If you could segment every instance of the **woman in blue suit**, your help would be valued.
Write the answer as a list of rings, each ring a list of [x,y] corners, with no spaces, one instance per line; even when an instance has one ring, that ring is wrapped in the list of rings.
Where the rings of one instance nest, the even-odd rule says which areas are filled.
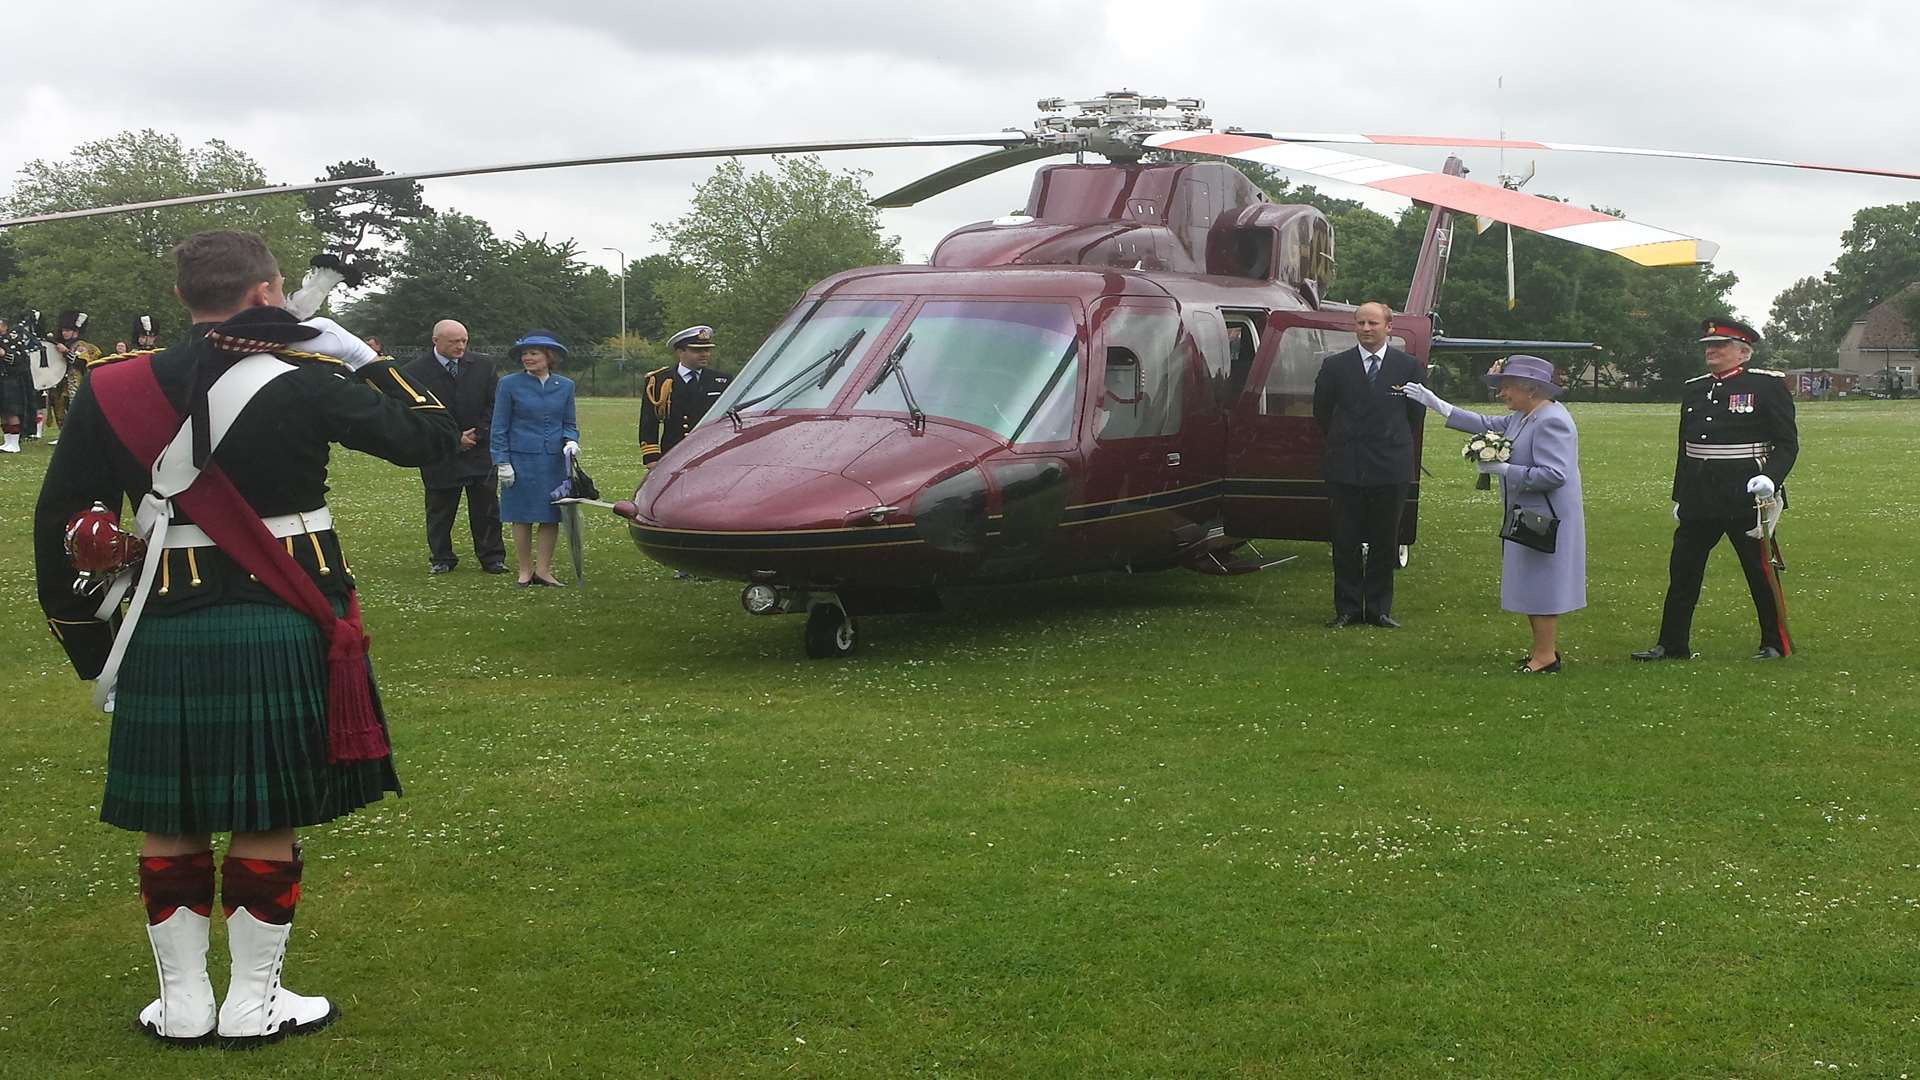
[[[490,453],[501,483],[500,517],[511,525],[520,585],[559,586],[550,569],[558,534],[559,510],[550,503],[551,493],[565,477],[567,453],[579,454],[574,385],[573,381],[552,371],[554,364],[567,356],[567,350],[549,330],[532,330],[513,344],[508,355],[524,369],[499,379],[490,435]]]
[[[1485,379],[1511,411],[1507,416],[1490,417],[1452,406],[1418,383],[1405,384],[1405,396],[1442,415],[1447,427],[1470,433],[1501,432],[1514,443],[1509,462],[1480,463],[1480,471],[1500,476],[1503,508],[1516,506],[1560,518],[1555,551],[1546,554],[1512,542],[1502,544],[1501,608],[1528,616],[1532,631],[1532,647],[1521,669],[1529,673],[1556,673],[1562,668],[1557,642],[1558,617],[1586,605],[1584,524],[1577,433],[1569,411],[1555,399],[1563,392],[1550,363],[1536,356],[1515,355],[1495,364]]]

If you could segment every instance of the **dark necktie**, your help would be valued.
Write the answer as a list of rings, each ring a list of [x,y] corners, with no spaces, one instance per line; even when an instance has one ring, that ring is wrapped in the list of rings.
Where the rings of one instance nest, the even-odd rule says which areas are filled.
[[[449,360],[445,366],[450,377],[457,379],[457,361]]]
[[[1365,366],[1366,374],[1370,387],[1377,387],[1377,378],[1380,361],[1378,357],[1370,355],[1366,358]]]

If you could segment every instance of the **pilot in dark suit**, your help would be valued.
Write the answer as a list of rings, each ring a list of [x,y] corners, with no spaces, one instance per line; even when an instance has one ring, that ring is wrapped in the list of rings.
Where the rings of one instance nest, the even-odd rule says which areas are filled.
[[[1400,523],[1406,495],[1416,467],[1414,436],[1423,422],[1423,408],[1391,389],[1397,385],[1422,381],[1422,368],[1412,356],[1387,344],[1392,311],[1378,302],[1361,304],[1354,314],[1358,346],[1326,357],[1315,382],[1313,414],[1326,439],[1323,475],[1330,493],[1334,571],[1334,615],[1327,625],[1333,629],[1362,622],[1393,629],[1399,625],[1391,616],[1394,571],[1397,567]]]
[[[432,335],[433,347],[404,368],[404,375],[425,385],[451,412],[461,429],[458,454],[421,466],[420,474],[424,486],[430,573],[449,573],[458,563],[450,533],[463,490],[467,498],[468,520],[475,554],[484,572],[496,574],[507,572],[494,467],[482,432],[490,432],[498,377],[489,358],[467,355],[468,331],[460,322],[446,318],[435,325]]]
[[[1709,555],[1723,536],[1731,542],[1745,573],[1759,622],[1760,646],[1753,659],[1779,659],[1791,654],[1784,600],[1767,538],[1750,535],[1756,527],[1756,502],[1776,499],[1785,506],[1784,480],[1797,459],[1798,439],[1792,394],[1783,373],[1746,366],[1759,336],[1750,326],[1733,319],[1711,319],[1702,323],[1707,372],[1688,381],[1683,389],[1672,495],[1676,525],[1670,557],[1670,578],[1658,641],[1651,647],[1631,654],[1635,660],[1691,659],[1690,630]]]
[[[730,383],[730,377],[707,368],[714,346],[712,327],[694,326],[675,333],[668,341],[677,363],[647,373],[643,388],[643,402],[639,423],[639,440],[644,465],[652,466],[696,426]]]

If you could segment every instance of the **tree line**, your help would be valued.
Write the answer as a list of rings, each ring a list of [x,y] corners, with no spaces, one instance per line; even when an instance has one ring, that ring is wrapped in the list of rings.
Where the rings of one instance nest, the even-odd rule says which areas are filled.
[[[621,338],[621,275],[584,262],[579,241],[518,233],[506,239],[477,217],[428,205],[417,182],[390,182],[14,228],[0,235],[0,311],[85,309],[99,319],[89,337],[109,346],[140,313],[155,315],[164,341],[184,329],[185,314],[171,298],[170,247],[198,228],[235,227],[261,232],[294,280],[314,252],[355,248],[367,279],[340,304],[344,322],[398,350],[424,345],[435,320],[460,317],[476,342],[504,343],[534,325],[554,330],[564,341],[664,363],[664,337],[685,324],[712,324],[734,364],[745,358],[811,283],[846,268],[900,261],[899,238],[884,236],[860,171],[833,171],[811,156],[778,158],[763,172],[729,159],[694,189],[683,214],[654,228],[663,251],[625,265],[626,337]],[[1477,234],[1470,219],[1456,218],[1449,272],[1440,297],[1445,329],[1454,335],[1596,341],[1605,351],[1559,353],[1569,380],[1595,388],[1629,381],[1661,389],[1698,372],[1697,323],[1708,314],[1726,313],[1734,275],[1708,267],[1645,268],[1601,252],[1519,230],[1513,234],[1518,303],[1508,308],[1504,227]],[[4,203],[13,214],[41,213],[270,184],[248,154],[218,139],[190,148],[175,136],[148,130],[82,144],[65,158],[33,161],[22,169]],[[1802,279],[1775,299],[1763,359],[1790,366],[1820,365],[1857,315],[1920,276],[1920,203],[1862,209],[1842,239],[1843,254],[1823,276]],[[1391,218],[1251,164],[1243,170],[1275,201],[1313,204],[1329,215],[1336,233],[1336,298],[1403,301],[1428,215],[1414,206]],[[330,165],[321,180],[379,176],[378,164],[364,158]]]

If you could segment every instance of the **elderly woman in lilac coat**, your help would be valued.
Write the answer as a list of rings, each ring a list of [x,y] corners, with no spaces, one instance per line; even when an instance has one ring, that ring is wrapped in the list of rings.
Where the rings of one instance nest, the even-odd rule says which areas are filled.
[[[1418,383],[1405,385],[1405,396],[1442,415],[1448,427],[1473,434],[1491,431],[1502,433],[1514,444],[1509,462],[1481,463],[1480,471],[1499,476],[1503,507],[1519,507],[1560,518],[1555,552],[1538,552],[1516,543],[1502,542],[1501,608],[1528,616],[1533,644],[1520,670],[1530,673],[1555,673],[1562,667],[1557,642],[1559,616],[1585,607],[1585,535],[1576,427],[1567,409],[1555,399],[1563,392],[1551,364],[1538,357],[1517,355],[1495,364],[1485,378],[1511,412],[1503,416],[1485,416],[1449,404]]]

